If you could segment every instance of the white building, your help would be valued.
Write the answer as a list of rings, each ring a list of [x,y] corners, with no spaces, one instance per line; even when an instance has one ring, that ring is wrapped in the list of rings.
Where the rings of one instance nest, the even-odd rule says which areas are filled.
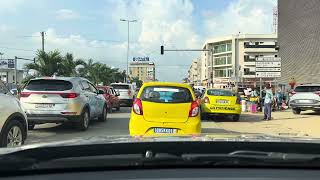
[[[221,87],[226,85],[230,82],[237,82],[243,85],[252,85],[258,80],[255,76],[255,59],[258,57],[277,57],[278,53],[276,49],[277,43],[277,34],[238,34],[236,35],[216,38],[207,40],[204,44],[202,48],[208,51],[203,51],[201,55],[201,59],[202,63],[201,68],[201,78],[202,84],[210,87],[215,86]],[[269,79],[264,79],[265,81]]]
[[[188,71],[188,79],[189,83],[191,83],[195,85],[201,85],[201,59],[199,58],[197,58],[193,60],[190,67]]]

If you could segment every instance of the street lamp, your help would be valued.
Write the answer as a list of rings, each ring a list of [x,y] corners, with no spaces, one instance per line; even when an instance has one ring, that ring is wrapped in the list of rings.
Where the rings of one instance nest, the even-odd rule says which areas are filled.
[[[127,42],[127,57],[126,72],[126,77],[127,75],[126,79],[127,84],[128,83],[129,71],[128,65],[129,61],[129,42],[130,44],[129,39],[129,35],[130,23],[135,22],[137,22],[137,20],[136,20],[120,19],[120,21],[128,22],[127,23],[127,31],[128,29],[127,34],[127,39],[128,37]]]

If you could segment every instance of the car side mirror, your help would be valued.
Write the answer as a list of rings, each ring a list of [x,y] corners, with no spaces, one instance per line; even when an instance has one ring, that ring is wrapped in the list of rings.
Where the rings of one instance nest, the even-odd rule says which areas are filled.
[[[102,90],[98,90],[98,94],[104,94],[106,93]]]

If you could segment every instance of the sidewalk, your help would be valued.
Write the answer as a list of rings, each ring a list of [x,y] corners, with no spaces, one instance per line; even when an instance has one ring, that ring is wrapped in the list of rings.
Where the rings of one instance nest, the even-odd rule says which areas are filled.
[[[292,137],[298,136],[299,137],[309,137],[320,138],[320,115],[312,111],[305,111],[298,115],[292,113],[290,109],[285,111],[277,112],[272,112],[272,121],[263,121],[263,113],[257,113],[253,114],[248,112],[242,113],[241,118],[239,122],[233,122],[215,121],[215,124],[211,121],[201,123],[203,128],[219,128],[231,131],[245,133],[259,133],[271,135],[275,136]]]

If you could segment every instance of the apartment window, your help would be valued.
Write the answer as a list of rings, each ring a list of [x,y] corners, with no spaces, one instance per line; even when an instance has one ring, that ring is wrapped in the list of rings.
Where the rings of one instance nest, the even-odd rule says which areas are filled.
[[[231,43],[228,43],[227,46],[227,51],[231,51],[232,50]]]
[[[231,55],[228,55],[227,58],[227,64],[232,64],[232,62]]]
[[[226,68],[216,68],[215,71],[215,77],[231,77],[232,73],[232,69]]]

